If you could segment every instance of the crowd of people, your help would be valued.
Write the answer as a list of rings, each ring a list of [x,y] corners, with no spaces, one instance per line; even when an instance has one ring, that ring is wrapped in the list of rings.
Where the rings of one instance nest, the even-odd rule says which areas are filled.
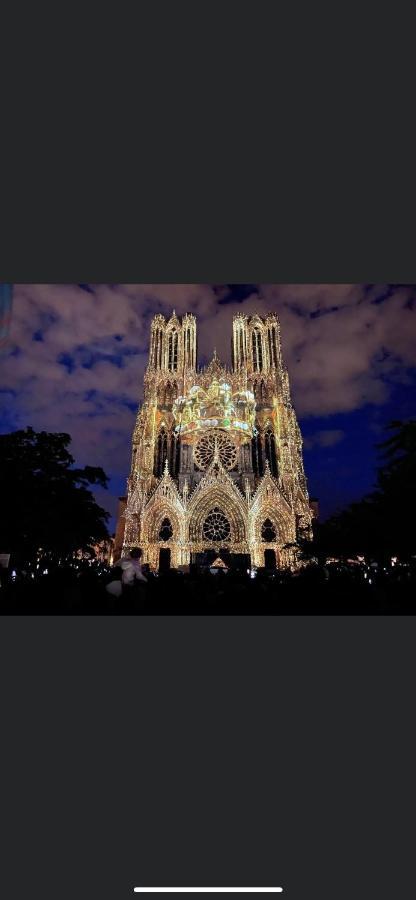
[[[86,560],[46,567],[38,566],[34,572],[26,569],[3,571],[0,593],[0,609],[3,614],[231,614],[381,614],[414,613],[416,606],[416,557],[408,562],[331,561],[322,565],[313,560],[296,571],[284,570],[249,569],[242,571],[230,569],[201,569],[191,566],[189,572],[173,570],[156,573],[141,565],[141,551],[136,548],[110,568],[101,563]]]

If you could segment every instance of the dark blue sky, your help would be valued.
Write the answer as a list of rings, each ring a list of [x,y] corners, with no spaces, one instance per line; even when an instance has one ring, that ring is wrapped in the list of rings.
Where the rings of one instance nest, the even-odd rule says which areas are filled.
[[[325,517],[344,507],[353,500],[360,498],[373,487],[379,453],[375,445],[384,439],[385,429],[392,420],[416,417],[416,400],[415,383],[408,372],[409,384],[387,384],[389,391],[388,399],[380,407],[370,403],[357,410],[325,416],[298,416],[304,440],[304,459],[310,495],[318,497],[322,516]],[[242,304],[249,297],[262,291],[258,285],[218,285],[219,304],[236,303]],[[314,443],[314,436],[318,433],[324,434],[329,431],[342,432],[342,438],[326,447],[323,442]],[[375,305],[380,305],[390,298],[399,285],[384,285],[373,300]],[[309,314],[312,319],[338,310],[335,304],[328,309],[315,310]],[[410,310],[415,310],[415,297],[409,296],[407,305]],[[372,291],[373,285],[363,285],[363,296]],[[304,309],[300,308],[299,315],[304,315]]]
[[[129,466],[131,436],[147,358],[150,322],[153,315],[192,312],[197,316],[199,364],[210,358],[214,347],[225,363],[230,361],[232,316],[237,312],[277,312],[281,322],[283,354],[289,370],[293,399],[305,441],[304,456],[310,494],[319,498],[323,518],[362,495],[373,485],[376,462],[375,444],[382,439],[384,426],[391,420],[415,417],[416,332],[415,285],[260,285],[14,285],[11,331],[0,360],[0,428],[2,432],[30,425],[37,429],[68,431],[73,437],[73,452],[79,464],[101,465],[111,477],[109,492],[101,492],[98,499],[114,515],[118,495],[124,493]]]

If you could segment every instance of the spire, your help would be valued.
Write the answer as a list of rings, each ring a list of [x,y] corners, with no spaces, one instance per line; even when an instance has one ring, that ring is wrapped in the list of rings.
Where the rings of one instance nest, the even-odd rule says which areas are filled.
[[[168,460],[166,457],[165,464],[163,474],[164,478],[165,477],[169,476],[169,469]]]
[[[213,356],[208,365],[206,371],[212,374],[212,375],[216,375],[220,373],[224,368],[217,354],[216,348],[214,348]]]

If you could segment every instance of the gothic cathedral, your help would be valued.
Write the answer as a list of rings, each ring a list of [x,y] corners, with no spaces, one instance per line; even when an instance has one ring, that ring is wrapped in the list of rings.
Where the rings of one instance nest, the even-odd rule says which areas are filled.
[[[139,409],[133,435],[131,471],[128,481],[128,493],[121,510],[116,539],[125,552],[134,545],[143,548],[143,561],[154,570],[167,566],[178,568],[209,559],[212,564],[232,565],[232,560],[243,560],[249,567],[284,567],[297,565],[293,546],[298,538],[311,536],[311,513],[303,464],[301,434],[291,401],[288,374],[282,362],[279,319],[274,313],[266,317],[238,315],[233,318],[232,369],[225,367],[215,355],[204,369],[197,366],[196,318],[188,313],[180,319],[174,313],[168,321],[160,314],[152,320],[149,360],[144,380],[144,399]]]

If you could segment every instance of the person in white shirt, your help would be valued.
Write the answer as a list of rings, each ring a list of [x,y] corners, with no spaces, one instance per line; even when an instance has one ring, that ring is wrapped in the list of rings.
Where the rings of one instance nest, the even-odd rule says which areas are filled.
[[[146,577],[143,575],[141,567],[140,559],[142,552],[140,548],[133,548],[130,552],[128,557],[121,560],[119,564],[122,571],[122,585],[127,588],[132,587],[138,582],[148,583]]]
[[[114,569],[121,569],[121,581],[119,576],[109,583],[106,587],[107,592],[115,596],[120,597],[123,592],[128,593],[140,583],[146,584],[148,579],[143,575],[141,567],[140,558],[143,552],[138,548],[133,548],[130,552],[128,557],[121,559],[114,564]]]

